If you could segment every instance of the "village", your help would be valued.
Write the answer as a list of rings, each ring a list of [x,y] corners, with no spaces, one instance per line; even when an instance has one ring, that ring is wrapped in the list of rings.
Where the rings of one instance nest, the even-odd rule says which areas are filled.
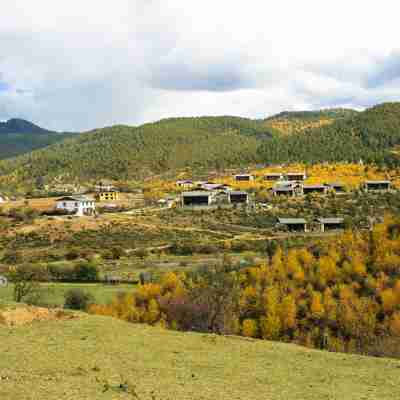
[[[396,191],[396,187],[389,179],[359,179],[358,185],[351,186],[341,182],[332,182],[316,183],[312,176],[304,170],[278,172],[274,171],[262,171],[255,174],[247,173],[239,173],[228,176],[215,177],[209,180],[180,179],[165,183],[162,192],[156,191],[150,200],[146,202],[144,191],[153,191],[152,183],[144,189],[139,189],[132,193],[121,191],[117,182],[103,179],[95,183],[92,188],[80,185],[60,185],[46,189],[52,192],[64,192],[65,196],[33,199],[17,200],[0,194],[0,206],[16,207],[28,204],[39,209],[47,216],[88,217],[98,218],[99,213],[136,213],[147,210],[180,209],[205,212],[215,209],[243,208],[248,213],[268,213],[273,207],[274,203],[287,204],[298,199],[313,198],[317,200],[327,196],[344,196],[355,191],[366,194],[381,194]],[[344,216],[339,213],[332,215],[322,215],[310,221],[303,216],[275,215],[275,231],[298,233],[313,231],[323,232],[344,229],[345,223]]]

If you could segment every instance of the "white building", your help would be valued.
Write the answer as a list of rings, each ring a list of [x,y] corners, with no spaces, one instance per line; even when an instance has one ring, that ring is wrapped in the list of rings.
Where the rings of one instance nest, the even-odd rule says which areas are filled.
[[[62,198],[57,201],[56,208],[58,210],[62,210],[69,213],[74,214],[78,216],[89,215],[95,215],[95,203],[94,199],[87,196],[68,196]]]
[[[5,196],[1,194],[0,195],[0,204],[3,203],[5,203],[7,200]]]

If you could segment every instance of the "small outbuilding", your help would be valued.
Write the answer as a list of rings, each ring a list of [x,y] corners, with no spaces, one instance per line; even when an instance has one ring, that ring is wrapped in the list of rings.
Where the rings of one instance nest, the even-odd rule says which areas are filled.
[[[234,176],[235,180],[239,182],[247,182],[252,181],[254,180],[254,176],[249,174],[239,174]]]
[[[391,182],[387,180],[383,180],[379,181],[367,181],[364,183],[364,187],[366,191],[386,191],[390,190],[391,186]]]
[[[342,218],[321,218],[317,219],[318,222],[320,227],[320,231],[323,232],[335,230],[343,230],[344,228],[344,219]]]
[[[278,225],[277,223],[278,228],[281,227],[285,227],[288,231],[293,232],[307,232],[307,222],[305,219],[301,218],[278,218]]]
[[[196,190],[198,191],[183,192],[182,195],[182,206],[207,206],[211,204],[212,202],[213,197],[213,193],[208,191],[204,191]]]
[[[243,191],[230,191],[228,194],[229,203],[234,204],[247,204],[249,201],[249,197],[247,192]]]

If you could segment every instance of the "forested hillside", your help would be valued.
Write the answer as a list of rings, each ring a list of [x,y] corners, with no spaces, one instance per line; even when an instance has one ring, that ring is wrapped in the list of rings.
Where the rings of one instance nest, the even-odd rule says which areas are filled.
[[[266,162],[270,163],[293,162],[308,162],[313,163],[327,161],[357,161],[361,159],[367,162],[385,162],[390,163],[396,161],[391,150],[400,143],[400,103],[386,103],[371,108],[363,112],[352,115],[346,118],[336,120],[334,123],[315,129],[306,129],[295,134],[282,137],[276,137],[267,143],[262,144],[259,149],[259,155]]]
[[[119,125],[84,133],[47,147],[16,158],[0,162],[0,180],[3,186],[24,185],[41,177],[50,182],[55,176],[64,180],[106,178],[124,180],[134,180],[184,168],[209,170],[243,166],[253,163],[264,163],[269,164],[295,162],[315,163],[327,161],[360,161],[392,164],[398,160],[396,150],[400,144],[400,103],[386,103],[361,112],[339,109],[311,112],[282,113],[265,120],[254,120],[229,116],[217,117],[177,118],[167,119],[137,127]],[[274,128],[270,122],[279,120],[292,129],[285,133]],[[43,137],[37,134],[34,140]]]
[[[72,134],[62,134],[44,129],[30,122],[20,119],[11,119],[5,122],[0,122],[0,159],[8,158],[23,154],[49,145],[61,141]]]
[[[349,109],[338,108],[336,109],[329,109],[317,111],[295,111],[289,112],[285,111],[270,117],[264,120],[264,126],[278,134],[289,135],[301,132],[307,129],[317,128],[331,124],[340,119],[348,118],[356,115],[357,111]]]
[[[250,163],[256,161],[257,150],[259,142],[271,137],[267,130],[256,121],[233,117],[202,117],[198,118],[184,118],[168,119],[144,125],[137,128],[125,126],[115,126],[82,134],[75,138],[69,139],[49,147],[0,164],[0,174],[12,174],[17,181],[32,179],[39,176],[50,177],[60,176],[79,177],[85,179],[104,177],[119,179],[134,179],[171,169],[186,167],[197,168],[219,168]]]

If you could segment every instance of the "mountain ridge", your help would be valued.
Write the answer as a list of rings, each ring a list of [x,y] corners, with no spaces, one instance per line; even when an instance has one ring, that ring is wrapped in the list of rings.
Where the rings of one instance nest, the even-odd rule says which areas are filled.
[[[0,161],[0,182],[34,182],[37,177],[43,177],[50,182],[55,178],[63,177],[67,180],[76,179],[86,181],[102,178],[118,180],[137,180],[171,171],[176,171],[189,168],[195,171],[220,170],[232,167],[243,167],[253,163],[274,164],[297,162],[314,163],[328,161],[358,161],[362,159],[368,162],[398,162],[393,148],[400,145],[400,103],[382,103],[361,112],[349,110],[323,110],[319,112],[297,112],[284,116],[288,119],[295,115],[295,120],[306,120],[307,124],[300,129],[287,134],[278,131],[265,124],[265,120],[229,116],[168,118],[134,127],[119,125],[88,131],[18,157]],[[334,115],[328,123],[320,123],[318,116]],[[307,125],[310,119],[316,121],[316,125]]]

